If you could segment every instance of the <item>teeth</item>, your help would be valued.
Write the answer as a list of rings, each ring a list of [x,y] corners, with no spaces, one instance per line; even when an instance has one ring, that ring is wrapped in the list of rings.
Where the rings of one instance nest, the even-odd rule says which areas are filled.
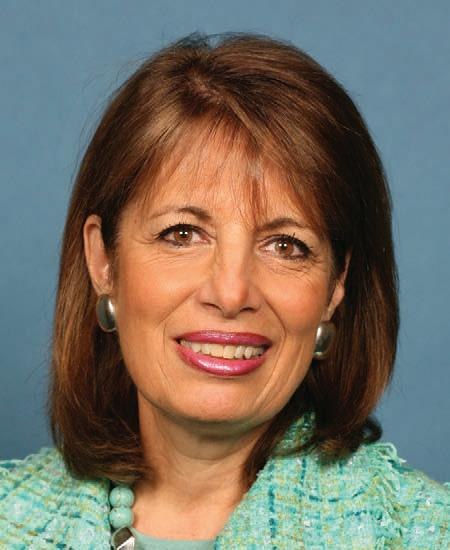
[[[226,358],[231,359],[235,357],[235,346],[229,345],[225,345],[223,351],[223,357]]]
[[[253,348],[249,347],[246,347],[244,352],[244,356],[246,359],[250,359],[252,357],[253,353]]]
[[[224,348],[222,345],[216,344],[211,344],[210,342],[209,347],[209,353],[214,357],[223,357]]]
[[[181,339],[180,344],[193,350],[194,352],[212,356],[214,357],[231,359],[235,358],[242,359],[242,358],[249,359],[261,355],[265,350],[263,346],[225,345],[210,343],[206,343],[192,342]]]
[[[209,355],[210,353],[210,345],[207,343],[203,343],[205,344],[201,344],[201,353]]]

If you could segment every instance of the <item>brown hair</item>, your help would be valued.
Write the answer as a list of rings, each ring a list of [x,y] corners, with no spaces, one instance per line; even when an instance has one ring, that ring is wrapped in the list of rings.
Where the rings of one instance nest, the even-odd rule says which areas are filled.
[[[336,275],[343,272],[347,252],[352,252],[345,285],[345,298],[332,317],[338,332],[329,359],[313,364],[301,385],[256,445],[247,462],[243,480],[250,485],[290,423],[308,410],[315,412],[315,428],[308,445],[315,445],[326,459],[355,450],[362,442],[377,440],[382,433],[378,423],[369,416],[390,379],[395,356],[398,325],[397,280],[392,241],[390,196],[380,159],[362,117],[342,86],[309,56],[294,46],[259,35],[234,35],[222,37],[214,44],[211,38],[193,34],[152,56],[118,89],[107,108],[82,160],[71,198],[63,240],[54,329],[53,356],[48,405],[53,438],[72,474],[83,477],[106,477],[116,482],[131,483],[149,471],[141,452],[137,413],[136,389],[123,363],[117,337],[102,332],[97,326],[95,314],[96,296],[89,278],[83,251],[83,226],[90,213],[101,216],[103,237],[108,251],[113,253],[121,213],[144,185],[148,186],[179,142],[197,123],[220,127],[245,137],[249,156],[268,158],[285,174],[288,187],[297,197],[307,197],[312,219],[331,244]]]

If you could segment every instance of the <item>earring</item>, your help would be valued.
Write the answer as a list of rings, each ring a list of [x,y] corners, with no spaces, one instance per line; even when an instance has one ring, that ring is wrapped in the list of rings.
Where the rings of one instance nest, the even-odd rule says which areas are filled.
[[[116,329],[115,308],[111,300],[110,296],[106,294],[101,294],[98,298],[96,305],[96,310],[97,320],[100,327],[104,332],[114,332]]]
[[[330,349],[336,333],[335,325],[331,322],[327,321],[328,322],[321,322],[317,330],[316,337],[316,341],[315,348],[313,354],[313,359],[321,360],[325,359]]]

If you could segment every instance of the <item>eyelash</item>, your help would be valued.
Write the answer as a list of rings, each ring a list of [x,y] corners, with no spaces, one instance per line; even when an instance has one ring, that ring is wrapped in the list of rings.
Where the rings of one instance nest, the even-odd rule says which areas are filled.
[[[297,247],[301,252],[301,254],[289,257],[285,258],[292,261],[306,260],[311,254],[311,249],[302,241],[296,238],[294,233],[291,235],[283,234],[273,236],[268,244],[271,244],[278,241],[284,241]],[[177,231],[186,230],[194,231],[200,233],[202,232],[201,228],[191,224],[185,223],[180,223],[173,225],[169,225],[157,234],[157,239],[167,242],[178,248],[182,248],[185,245],[175,242],[174,240],[166,239],[167,236]]]
[[[309,257],[311,253],[311,249],[302,241],[296,238],[294,234],[290,235],[283,234],[274,236],[270,241],[269,244],[276,242],[284,241],[297,247],[301,252],[301,253],[291,257],[287,257],[287,259],[295,261],[303,260]]]
[[[183,223],[179,223],[175,225],[170,225],[161,231],[157,236],[158,240],[163,240],[177,247],[182,248],[183,246],[182,244],[178,243],[173,240],[168,239],[164,238],[171,233],[178,231],[184,230],[188,230],[195,231],[199,233],[203,231],[200,228],[191,224]]]

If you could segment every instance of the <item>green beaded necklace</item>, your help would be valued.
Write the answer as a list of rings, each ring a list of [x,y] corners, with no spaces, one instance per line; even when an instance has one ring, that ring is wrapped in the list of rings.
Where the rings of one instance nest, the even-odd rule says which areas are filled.
[[[133,525],[134,517],[131,507],[133,506],[135,498],[133,490],[129,486],[123,485],[118,485],[111,490],[109,496],[109,502],[111,506],[111,510],[109,514],[109,521],[113,531],[111,538],[111,545],[114,550],[131,550],[135,548],[135,538],[129,528]]]

